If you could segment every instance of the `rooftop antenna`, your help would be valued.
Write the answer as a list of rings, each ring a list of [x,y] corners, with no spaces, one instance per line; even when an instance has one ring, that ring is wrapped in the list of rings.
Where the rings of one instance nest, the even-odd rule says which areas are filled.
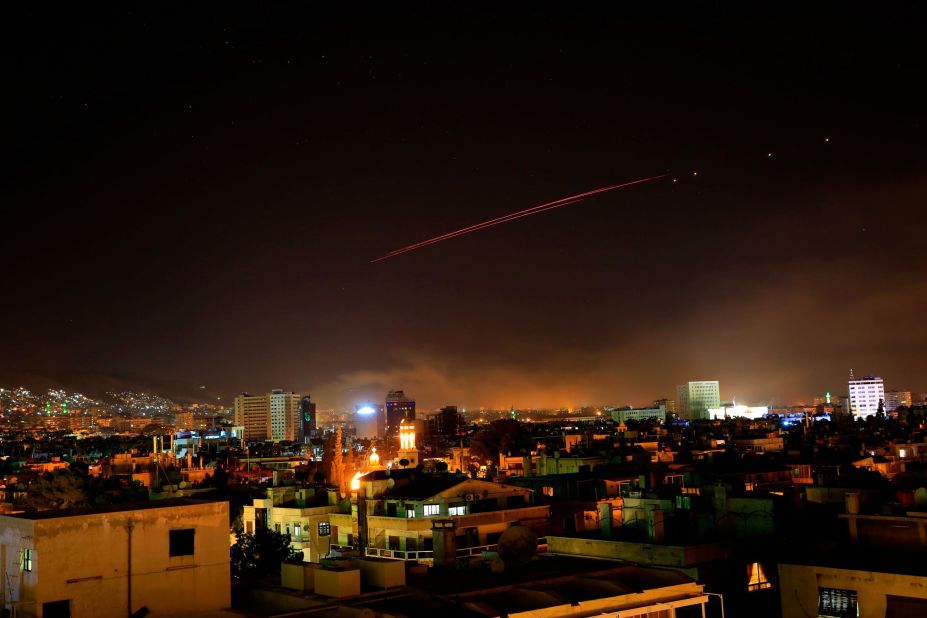
[[[849,378],[852,382],[855,379],[853,369],[851,368],[849,372]]]

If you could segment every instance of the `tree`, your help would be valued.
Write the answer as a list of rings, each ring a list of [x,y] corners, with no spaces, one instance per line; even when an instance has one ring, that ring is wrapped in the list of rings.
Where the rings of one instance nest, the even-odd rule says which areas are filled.
[[[280,573],[281,565],[284,561],[294,559],[301,556],[301,552],[292,548],[290,544],[290,536],[263,527],[259,527],[253,534],[246,533],[239,529],[236,533],[236,542],[231,548],[230,552],[232,576],[235,580],[245,584],[252,584],[256,579],[269,575],[275,575]]]
[[[508,453],[522,451],[530,446],[530,437],[527,433],[523,424],[513,419],[500,419],[493,422],[488,428],[480,430],[470,440],[470,455],[480,460],[481,463],[494,465],[498,463],[499,453]]]
[[[88,485],[85,477],[68,470],[62,470],[41,475],[32,481],[28,487],[24,505],[42,509],[65,509],[89,506],[93,502],[88,490]]]

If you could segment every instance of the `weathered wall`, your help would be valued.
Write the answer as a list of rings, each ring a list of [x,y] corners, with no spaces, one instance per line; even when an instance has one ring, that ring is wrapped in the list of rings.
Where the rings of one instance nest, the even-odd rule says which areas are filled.
[[[181,616],[196,612],[230,607],[230,582],[228,536],[228,503],[210,502],[200,504],[34,520],[34,585],[26,587],[27,597],[35,601],[32,615],[41,616],[42,603],[70,599],[73,618],[93,618],[122,617],[128,614],[128,522],[132,520],[132,610],[136,611],[145,605],[154,614],[165,616]],[[195,529],[194,552],[192,556],[169,557],[169,530],[189,528]],[[5,520],[0,528],[8,528]]]
[[[779,571],[783,618],[805,618],[810,615],[817,615],[819,595],[818,587],[853,590],[857,591],[860,618],[882,618],[886,615],[887,595],[893,595],[927,599],[927,577],[841,569],[815,566],[780,564]]]

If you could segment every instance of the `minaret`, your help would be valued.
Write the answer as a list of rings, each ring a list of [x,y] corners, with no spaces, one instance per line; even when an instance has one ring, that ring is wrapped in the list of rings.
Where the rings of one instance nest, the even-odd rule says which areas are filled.
[[[419,463],[419,454],[416,445],[416,434],[415,423],[412,419],[406,418],[400,422],[399,429],[400,449],[398,453],[398,460],[405,459],[409,461],[409,467],[417,467]]]

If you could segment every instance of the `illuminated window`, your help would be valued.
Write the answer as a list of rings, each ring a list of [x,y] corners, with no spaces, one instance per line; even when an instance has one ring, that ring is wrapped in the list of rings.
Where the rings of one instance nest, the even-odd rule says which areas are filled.
[[[453,506],[449,507],[448,512],[449,516],[459,516],[466,515],[466,505],[460,505],[458,506]]]
[[[329,536],[331,533],[331,529],[330,522],[324,521],[318,523],[318,536]]]
[[[546,496],[553,497],[554,493],[554,488],[550,486],[546,486],[542,487],[542,494]]]
[[[436,504],[424,504],[424,517],[432,516],[436,516],[440,515],[440,505]]]
[[[301,530],[301,526],[299,523],[295,523],[297,524],[294,524],[294,536],[298,538],[301,534],[302,528]]]
[[[22,570],[27,572],[31,572],[33,568],[33,550],[28,548],[23,550],[22,557]]]
[[[755,562],[747,566],[748,576],[748,591],[753,591],[771,588],[772,584],[767,579],[761,564],[759,562]]]
[[[406,517],[409,518],[415,518],[416,516],[415,508],[413,507],[407,507],[406,510]]]
[[[858,609],[858,605],[857,592],[853,590],[825,588],[819,588],[819,605],[818,612],[820,616],[825,616],[829,618],[857,618],[859,614]]]
[[[179,530],[169,530],[169,557],[182,556],[190,556],[194,555],[194,545],[195,529],[183,529]]]

